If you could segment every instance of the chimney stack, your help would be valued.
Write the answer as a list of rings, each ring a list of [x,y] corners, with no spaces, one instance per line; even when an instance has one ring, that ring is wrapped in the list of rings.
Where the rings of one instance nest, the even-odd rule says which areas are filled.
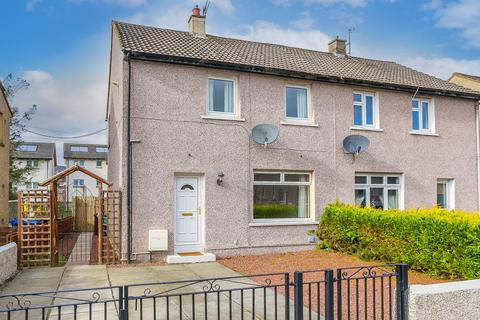
[[[346,40],[340,39],[338,36],[328,44],[328,49],[329,53],[331,53],[337,56],[345,56],[346,54]]]
[[[205,28],[205,16],[200,15],[200,10],[197,4],[192,10],[192,14],[189,19],[188,22],[189,32],[194,34],[195,35],[204,36],[206,35]]]

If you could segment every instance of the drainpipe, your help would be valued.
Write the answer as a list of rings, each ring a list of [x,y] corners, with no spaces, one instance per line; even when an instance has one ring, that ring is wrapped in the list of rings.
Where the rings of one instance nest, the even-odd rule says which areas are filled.
[[[128,82],[127,105],[127,187],[127,251],[127,263],[130,264],[131,263],[132,241],[132,186],[131,188],[132,180],[132,157],[131,134],[131,52],[129,51],[127,52],[128,74]]]
[[[477,175],[477,207],[480,211],[480,135],[480,131],[479,133],[480,127],[480,101],[478,101],[475,107],[476,133],[476,153]]]

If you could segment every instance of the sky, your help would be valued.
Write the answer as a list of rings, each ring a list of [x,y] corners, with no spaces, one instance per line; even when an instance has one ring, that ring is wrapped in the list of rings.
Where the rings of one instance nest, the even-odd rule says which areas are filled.
[[[201,0],[0,0],[0,28],[2,32],[0,58],[0,79],[11,73],[28,81],[29,88],[17,94],[10,103],[23,111],[35,103],[39,109],[27,126],[30,131],[52,136],[75,136],[106,128],[105,118],[111,26],[111,21],[116,20],[180,30],[187,30],[187,21],[195,4],[203,5]],[[480,76],[480,0],[295,0],[212,0],[207,17],[207,33],[256,41],[276,43],[317,50],[326,51],[328,42],[335,37],[348,38],[348,29],[354,29],[351,35],[351,53],[355,56],[394,61],[446,80],[454,71]],[[24,140],[56,142],[58,152],[62,142],[107,143],[106,131],[83,139],[58,139],[41,137],[30,133],[24,134]]]

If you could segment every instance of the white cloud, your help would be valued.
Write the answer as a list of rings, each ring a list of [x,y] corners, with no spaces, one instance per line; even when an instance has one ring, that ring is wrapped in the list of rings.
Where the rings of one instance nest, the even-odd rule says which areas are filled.
[[[302,30],[307,30],[312,29],[314,21],[313,20],[309,12],[307,11],[303,11],[305,12],[302,12],[300,17],[296,20],[295,20],[291,23],[292,27]]]
[[[235,12],[235,8],[231,1],[232,0],[215,0],[211,2],[211,6],[215,6],[219,8],[221,12],[222,12],[229,15],[234,13]]]
[[[319,4],[327,6],[331,6],[341,4],[347,5],[355,8],[358,7],[363,7],[367,4],[367,0],[306,0],[307,5],[308,4]]]
[[[422,57],[411,57],[413,58],[408,58],[401,62],[405,65],[428,74],[444,79],[448,79],[452,73],[457,72],[476,75],[480,74],[480,59],[476,60],[459,60],[447,57],[430,58]]]
[[[283,7],[290,6],[292,4],[293,0],[272,0],[272,3],[276,6],[285,6]]]
[[[297,47],[325,51],[331,38],[324,33],[318,30],[300,30],[292,28],[288,28],[284,29],[279,26],[269,22],[259,21],[252,26],[246,27],[246,32],[238,34],[233,34],[225,35],[237,38],[254,41],[280,44]]]
[[[25,5],[25,10],[30,12],[34,10],[35,6],[43,0],[28,0]]]
[[[424,7],[425,9],[434,11],[437,26],[441,28],[458,30],[460,34],[467,42],[467,46],[476,47],[480,47],[480,1],[476,0],[460,0],[442,5],[442,2],[433,0]]]

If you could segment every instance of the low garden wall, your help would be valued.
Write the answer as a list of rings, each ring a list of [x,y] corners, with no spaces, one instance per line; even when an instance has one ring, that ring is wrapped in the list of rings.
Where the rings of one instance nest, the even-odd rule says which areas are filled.
[[[14,243],[10,243],[0,247],[0,286],[9,279],[14,276],[17,271],[17,245]]]
[[[480,280],[472,280],[468,281],[452,282],[447,283],[428,285],[414,285],[410,286],[408,296],[409,320],[455,320],[459,319],[466,320],[476,320],[480,319]]]
[[[358,255],[364,258],[394,263],[406,263],[413,269],[428,273],[454,278],[475,279],[480,277],[480,214],[456,211],[451,211],[435,208],[431,209],[391,210],[381,210],[369,208],[362,208],[337,203],[327,206],[321,220],[319,231],[319,237],[325,246],[339,251]]]

